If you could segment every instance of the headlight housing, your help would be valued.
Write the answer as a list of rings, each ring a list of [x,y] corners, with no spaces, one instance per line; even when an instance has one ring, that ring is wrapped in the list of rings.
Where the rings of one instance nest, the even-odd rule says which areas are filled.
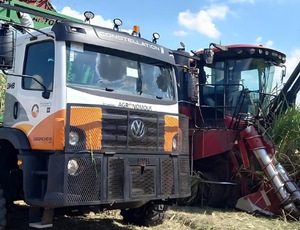
[[[72,176],[76,176],[77,175],[79,170],[79,166],[78,162],[74,159],[70,159],[68,162],[67,168],[68,172],[68,174]]]
[[[70,131],[69,136],[69,144],[73,146],[75,146],[79,141],[79,135],[78,133],[74,131]]]
[[[175,150],[177,150],[178,142],[178,137],[179,136],[175,135],[172,140],[172,148],[173,152]]]

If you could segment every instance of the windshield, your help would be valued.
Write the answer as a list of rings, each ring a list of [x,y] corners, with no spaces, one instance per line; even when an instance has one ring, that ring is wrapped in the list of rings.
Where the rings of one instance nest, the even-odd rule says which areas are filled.
[[[131,95],[135,95],[143,97],[155,98],[165,100],[175,100],[174,87],[175,72],[173,68],[170,64],[132,54],[127,54],[119,51],[96,47],[80,44],[71,43],[68,47],[67,54],[67,84],[70,85],[82,87],[90,87],[101,90],[110,91],[117,93]]]
[[[262,109],[267,108],[271,98],[273,80],[275,71],[275,66],[271,63],[268,62],[263,59],[247,58],[249,59],[236,60],[232,60],[217,62],[212,65],[205,67],[206,81],[203,87],[204,98],[208,101],[211,100],[211,104],[222,106],[225,104],[227,114],[233,115],[237,110],[241,113],[248,113],[255,114],[256,109],[258,106]],[[219,99],[218,98],[222,100],[218,102],[214,100]],[[215,94],[213,98],[210,94]]]

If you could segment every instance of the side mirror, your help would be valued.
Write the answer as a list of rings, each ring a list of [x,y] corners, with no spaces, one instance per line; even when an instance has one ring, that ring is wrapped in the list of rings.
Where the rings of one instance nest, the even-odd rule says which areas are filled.
[[[9,25],[7,24],[2,24],[0,30],[0,69],[4,70],[11,69],[12,69],[13,65],[14,49],[14,34],[12,30],[9,30]]]
[[[50,97],[50,92],[48,91],[43,91],[42,96],[44,99],[49,99]]]
[[[209,49],[204,49],[204,57],[205,61],[207,64],[211,64],[213,63],[213,59],[214,53],[212,49],[208,48]]]

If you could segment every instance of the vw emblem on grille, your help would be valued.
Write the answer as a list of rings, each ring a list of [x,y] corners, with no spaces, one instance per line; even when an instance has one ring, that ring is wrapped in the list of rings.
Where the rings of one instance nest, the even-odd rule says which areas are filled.
[[[130,133],[132,137],[136,139],[142,139],[146,132],[146,128],[144,123],[141,120],[137,119],[135,120],[133,120],[130,127]]]

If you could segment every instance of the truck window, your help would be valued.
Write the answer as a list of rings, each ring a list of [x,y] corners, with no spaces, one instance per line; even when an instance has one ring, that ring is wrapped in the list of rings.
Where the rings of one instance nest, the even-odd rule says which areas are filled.
[[[127,53],[106,49],[97,49],[92,46],[85,44],[71,43],[68,48],[67,53],[67,85],[78,86],[82,89],[83,87],[104,90],[109,90],[119,94],[134,95],[140,97],[145,97],[166,100],[175,100],[175,95],[174,89],[175,73],[173,67],[169,64],[140,56],[138,55],[128,55]]]
[[[25,56],[25,63],[24,67],[23,74],[33,76],[36,80],[29,78],[23,78],[22,84],[24,89],[31,90],[43,90],[43,88],[37,81],[43,84],[46,88],[48,90],[52,91],[53,86],[54,68],[54,45],[53,41],[44,41],[37,43],[31,44],[27,46]]]

